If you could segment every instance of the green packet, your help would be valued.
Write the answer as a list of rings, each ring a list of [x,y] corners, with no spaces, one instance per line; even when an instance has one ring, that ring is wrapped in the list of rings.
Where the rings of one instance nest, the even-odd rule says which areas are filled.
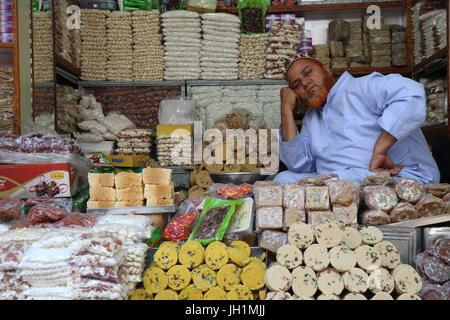
[[[186,241],[195,240],[199,241],[203,245],[205,246],[212,242],[217,241],[221,241],[226,233],[229,223],[235,211],[236,206],[242,205],[243,199],[233,200],[225,200],[206,197],[202,211],[189,237]],[[214,221],[214,217],[212,216],[205,217],[212,209],[225,207],[230,206],[224,218],[221,222],[219,221]],[[210,228],[205,232],[205,236],[202,238],[197,238],[196,232],[199,227],[201,232],[205,231],[205,227],[207,224]]]
[[[267,10],[267,4],[266,0],[238,0],[237,6],[238,12],[238,17],[240,18],[241,22],[241,33],[249,34],[253,34],[266,33],[266,23],[265,18]],[[260,28],[259,31],[255,32],[244,30],[243,14],[242,11],[245,8],[257,8],[261,9],[261,14],[260,18],[262,23]]]
[[[152,2],[148,0],[128,0],[123,2],[123,10],[131,10],[140,9],[148,11],[151,11],[152,9]]]
[[[151,248],[158,248],[159,246],[164,240],[162,236],[163,232],[161,227],[159,227],[154,230],[151,238],[146,240],[147,245]]]

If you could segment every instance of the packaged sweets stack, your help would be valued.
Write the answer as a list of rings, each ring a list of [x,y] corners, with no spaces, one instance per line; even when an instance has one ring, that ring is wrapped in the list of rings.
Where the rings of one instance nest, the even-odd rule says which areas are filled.
[[[142,173],[143,177],[144,189],[144,196],[146,200],[146,206],[174,205],[174,186],[172,182],[172,169],[154,168],[145,168]]]
[[[328,45],[314,45],[313,47],[314,51],[314,54],[318,59],[320,61],[327,66],[330,67],[331,62],[330,51],[330,46]]]
[[[362,193],[366,210],[361,211],[360,219],[363,224],[369,225],[386,224],[406,221],[419,218],[441,215],[447,212],[446,202],[442,199],[450,190],[449,184],[423,185],[414,179],[410,178],[402,178],[396,179],[389,177],[389,174],[378,174],[373,176],[368,177],[363,180]]]
[[[146,155],[150,154],[152,144],[151,140],[151,136],[152,132],[148,129],[127,129],[122,131],[117,135],[116,144],[116,148],[115,152],[118,154],[127,155]]]
[[[27,242],[12,242],[4,241],[0,243],[0,300],[19,300],[24,299],[23,291],[28,289],[30,286],[19,273],[19,269],[18,266],[26,250],[31,245]]]
[[[343,41],[345,56],[349,59],[350,67],[363,67],[368,66],[368,63],[362,64],[365,62],[364,57],[364,49],[362,33],[362,20],[354,21],[349,22],[349,31],[350,29],[349,35],[347,39]]]
[[[164,241],[155,253],[153,263],[144,271],[143,287],[133,292],[129,299],[136,300],[255,300],[261,300],[265,298],[266,290],[264,281],[265,273],[264,255],[260,257],[250,256],[251,250],[247,243],[238,240],[231,242],[229,247],[218,241],[211,242],[205,249],[199,241],[192,240],[186,242],[181,246],[175,242]]]
[[[115,206],[116,208],[121,207],[135,207],[144,206],[144,195],[143,174],[139,173],[129,172],[120,172],[115,175],[115,193],[116,197]]]
[[[164,42],[164,61],[165,65],[164,76],[164,80],[176,80],[199,79],[201,74],[200,60],[202,43],[201,45],[201,31],[200,14],[196,12],[177,10],[166,12],[160,15]]]
[[[133,55],[133,49],[132,45],[133,43],[131,13],[127,11],[110,11],[106,20],[107,28],[107,48],[108,52],[107,75],[107,80],[116,81],[133,81],[133,63],[132,59]]]
[[[369,51],[371,59],[370,66],[373,67],[390,67],[392,61],[391,42],[391,38],[390,25],[382,24],[380,29],[376,29],[368,30],[369,42]]]
[[[55,3],[55,9],[54,7],[55,15],[55,39],[54,43],[56,52],[64,59],[73,65],[77,65],[75,63],[74,55],[72,52],[72,44],[73,36],[71,30],[69,30],[67,20],[67,9],[70,5],[67,0],[60,0]]]
[[[420,23],[419,19],[421,8],[423,4],[423,2],[418,2],[418,3],[414,5],[411,9],[412,13],[412,23],[413,29],[412,27],[413,35],[413,46],[414,64],[417,64],[421,62],[424,57],[421,50],[421,44],[423,40],[423,35],[419,28]]]
[[[284,79],[284,65],[286,60],[292,55],[297,53],[297,49],[301,41],[302,29],[300,24],[276,21],[271,21],[271,28],[269,35],[268,44],[266,50],[266,61],[264,77],[268,79]]]
[[[419,28],[422,33],[423,37],[423,44],[421,48],[426,58],[428,58],[441,49],[445,48],[447,45],[447,24],[446,9],[439,9],[437,10],[433,10],[419,16]]]
[[[242,34],[239,45],[240,54],[239,63],[239,79],[259,79],[263,78],[264,73],[265,69],[265,48],[267,47],[268,35],[267,33],[265,34]]]
[[[152,11],[136,10],[131,12],[133,35],[133,40],[134,44],[133,49],[133,80],[140,81],[163,80],[164,70],[164,63],[163,58],[164,52],[164,48],[162,44],[162,36],[160,32],[159,17],[159,13],[156,9]]]
[[[401,26],[397,25],[390,25],[391,35],[392,59],[392,66],[402,66],[407,65],[407,60],[406,37],[406,27]]]
[[[215,80],[231,80],[238,79],[239,71],[238,67],[239,59],[240,19],[235,15],[223,13],[206,13],[202,15],[202,42],[201,59],[202,79]]]
[[[64,85],[57,85],[57,106],[58,128],[61,132],[66,133],[71,133],[77,131],[77,124],[79,120],[78,107],[78,95],[77,90],[70,86]]]
[[[2,93],[0,95],[0,133],[4,133],[8,134],[13,133],[14,127],[14,83],[13,68],[10,66],[0,66],[0,89]]]
[[[158,163],[162,166],[172,166],[187,165],[192,163],[193,145],[193,139],[192,135],[184,134],[170,134],[168,135],[161,135],[157,137],[157,155]]]
[[[424,284],[419,296],[424,300],[450,300],[450,276],[448,270],[448,264],[450,261],[449,253],[450,239],[449,235],[442,235],[435,238],[427,249],[416,256],[416,268],[418,272],[422,277]]]
[[[34,62],[33,63],[34,80],[36,83],[53,81],[53,48],[52,17],[52,11],[41,11],[39,12],[33,12],[33,46],[32,44]]]
[[[427,107],[427,112],[426,119],[423,125],[431,125],[441,123],[445,121],[446,115],[446,102],[447,82],[443,79],[431,79],[423,78],[419,80],[424,86],[426,95]]]
[[[107,80],[108,50],[104,50],[107,48],[107,27],[106,25],[107,11],[92,9],[81,9],[80,19],[81,23],[81,79],[88,81],[102,81]]]
[[[288,243],[280,247],[276,253],[276,263],[267,269],[265,277],[265,282],[269,291],[266,296],[266,300],[395,300],[422,300],[418,295],[422,288],[422,280],[414,268],[406,264],[401,264],[400,253],[393,243],[383,240],[383,233],[375,227],[363,227],[359,230],[349,227],[343,230],[336,224],[332,222],[325,222],[314,227],[297,221],[288,231]]]

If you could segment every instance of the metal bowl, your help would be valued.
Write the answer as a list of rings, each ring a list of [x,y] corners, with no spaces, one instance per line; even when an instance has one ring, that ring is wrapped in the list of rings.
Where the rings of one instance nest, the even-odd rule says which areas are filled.
[[[253,184],[257,181],[260,181],[268,179],[272,180],[276,173],[269,175],[263,175],[258,172],[240,172],[234,173],[223,172],[219,173],[209,173],[214,183],[228,183],[237,185],[246,183],[247,184]]]

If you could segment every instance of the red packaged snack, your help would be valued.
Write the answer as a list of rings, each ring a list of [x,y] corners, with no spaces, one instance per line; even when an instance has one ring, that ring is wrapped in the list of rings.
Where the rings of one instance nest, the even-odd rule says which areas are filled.
[[[65,217],[69,212],[67,209],[54,205],[38,204],[31,208],[28,214],[27,219],[28,222],[33,225],[37,224],[50,222],[51,223],[59,220]]]
[[[0,202],[0,216],[5,218],[12,219],[17,219],[21,217],[21,214],[24,203],[24,201],[20,199],[1,199]]]
[[[89,214],[83,214],[77,213],[71,212],[73,213],[68,213],[65,217],[55,223],[56,228],[57,227],[74,227],[78,226],[85,227],[91,226],[96,221],[97,217],[97,216]]]
[[[193,228],[197,218],[197,213],[194,211],[192,211],[175,218],[167,225],[163,233],[163,238],[168,241],[183,241],[187,240]]]
[[[228,184],[214,184],[211,188],[211,196],[216,198],[225,199],[223,200],[232,199],[238,199],[244,197],[249,196],[253,189],[251,185],[247,184],[236,185]]]

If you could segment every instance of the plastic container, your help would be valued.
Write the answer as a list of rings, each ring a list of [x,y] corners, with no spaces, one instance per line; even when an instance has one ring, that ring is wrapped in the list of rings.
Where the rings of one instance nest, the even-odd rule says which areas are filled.
[[[116,0],[80,0],[80,8],[94,9],[107,10],[118,10],[118,4]]]
[[[236,207],[236,210],[232,217],[228,226],[226,234],[249,234],[253,232],[254,210],[254,202],[252,198],[248,197],[243,199],[242,205]]]

